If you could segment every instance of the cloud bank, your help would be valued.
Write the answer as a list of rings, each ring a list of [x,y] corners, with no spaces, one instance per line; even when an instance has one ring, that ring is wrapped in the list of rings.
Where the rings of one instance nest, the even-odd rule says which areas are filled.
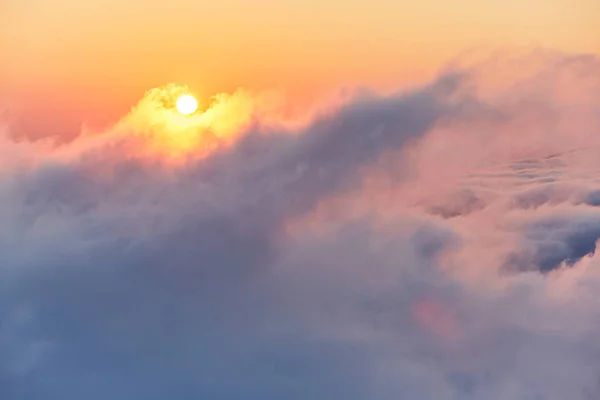
[[[429,85],[387,96],[363,93],[294,124],[277,117],[270,101],[241,92],[217,97],[204,113],[190,120],[170,113],[164,100],[180,89],[170,86],[153,90],[109,132],[83,134],[74,141],[58,147],[48,142],[14,142],[7,131],[1,141],[0,188],[0,393],[3,399],[280,399],[590,399],[600,397],[600,311],[596,294],[600,286],[596,244],[600,236],[598,137],[600,126],[600,60],[590,56],[539,52],[516,56],[506,54],[449,68]]]

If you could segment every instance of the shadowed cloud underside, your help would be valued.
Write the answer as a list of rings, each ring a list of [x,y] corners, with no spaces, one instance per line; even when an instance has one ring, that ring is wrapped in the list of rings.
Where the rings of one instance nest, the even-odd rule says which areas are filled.
[[[600,62],[596,57],[540,52],[518,58],[494,59],[451,69],[421,88],[385,96],[364,92],[298,121],[286,121],[262,96],[243,92],[219,95],[185,121],[158,106],[162,94],[180,90],[172,86],[150,90],[134,109],[106,132],[87,132],[65,145],[14,140],[9,123],[1,139],[0,197],[0,397],[11,400],[68,399],[374,399],[590,399],[599,396],[600,322],[596,294],[600,288],[599,262],[594,250],[600,234],[599,196]],[[499,78],[493,71],[515,71]]]

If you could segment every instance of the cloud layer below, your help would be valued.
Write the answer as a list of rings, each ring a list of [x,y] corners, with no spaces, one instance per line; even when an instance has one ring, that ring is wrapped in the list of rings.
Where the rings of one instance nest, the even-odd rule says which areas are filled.
[[[69,144],[13,141],[8,123],[0,138],[0,394],[3,399],[273,399],[590,399],[600,397],[600,310],[596,293],[600,290],[600,261],[594,254],[600,234],[600,138],[600,59],[542,51],[524,55],[501,54],[483,61],[453,65],[427,86],[386,96],[362,93],[291,121],[279,114],[275,99],[241,92],[217,96],[199,116],[186,119],[171,112],[169,102],[182,87],[155,88],[109,132],[86,132]]]

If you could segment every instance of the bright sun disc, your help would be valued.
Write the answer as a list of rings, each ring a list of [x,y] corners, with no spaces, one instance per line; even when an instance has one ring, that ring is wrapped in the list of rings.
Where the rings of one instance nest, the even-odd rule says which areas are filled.
[[[182,114],[187,115],[194,113],[197,109],[198,105],[197,100],[190,94],[181,96],[177,99],[176,106],[177,110]]]

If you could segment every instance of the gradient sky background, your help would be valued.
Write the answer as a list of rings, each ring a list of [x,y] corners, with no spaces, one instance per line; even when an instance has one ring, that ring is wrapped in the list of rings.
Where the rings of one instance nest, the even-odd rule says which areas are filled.
[[[202,96],[243,87],[253,90],[274,89],[283,90],[298,104],[312,100],[323,93],[344,86],[365,85],[382,88],[420,82],[431,77],[443,62],[472,47],[505,45],[544,46],[578,52],[600,52],[600,3],[594,0],[536,0],[526,1],[431,0],[413,1],[377,0],[373,1],[227,0],[215,2],[187,0],[102,0],[90,2],[63,0],[4,0],[1,5],[0,90],[29,117],[50,118],[67,130],[76,130],[81,121],[111,122],[139,99],[145,90],[171,82],[188,84]],[[34,135],[40,128],[31,126]]]
[[[600,3],[596,0],[473,1],[357,2],[265,1],[261,2],[0,0],[0,400],[264,400],[526,400],[600,400],[600,156]],[[204,107],[185,117],[170,106],[187,88],[170,82],[189,85]],[[449,65],[444,63],[479,45],[484,53]],[[83,123],[106,124],[102,129],[80,130]],[[60,144],[36,139],[49,136],[67,139]],[[377,89],[337,93],[338,87]],[[289,117],[289,107],[307,112]],[[271,90],[288,94],[283,102]]]

